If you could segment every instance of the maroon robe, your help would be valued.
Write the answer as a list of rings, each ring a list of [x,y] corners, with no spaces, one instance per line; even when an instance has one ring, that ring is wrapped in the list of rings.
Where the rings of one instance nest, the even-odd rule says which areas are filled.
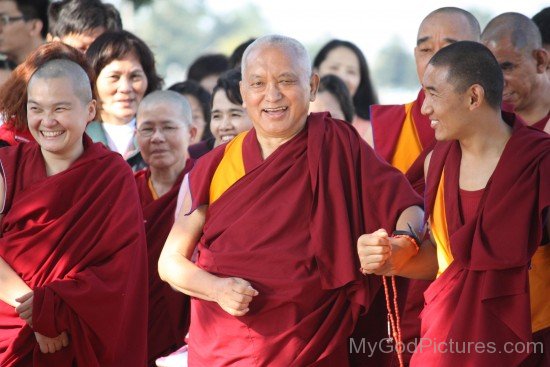
[[[373,129],[374,150],[388,162],[392,160],[406,115],[405,110],[405,105],[372,105],[371,110],[371,121]],[[405,344],[417,342],[420,335],[420,323],[419,316],[424,304],[423,293],[432,282],[423,280],[397,278],[398,282],[398,299],[401,312],[401,325],[402,337]],[[414,103],[411,111],[419,138],[424,149],[405,174],[410,183],[420,195],[424,194],[425,185],[424,174],[424,160],[436,143],[434,130],[430,127],[430,119],[421,113],[421,109],[425,96],[424,92],[421,88]],[[407,363],[413,354],[408,350],[404,350],[404,359]],[[368,362],[356,363],[356,366],[367,366]]]
[[[374,276],[364,277],[359,271],[356,242],[360,235],[382,228],[392,231],[399,214],[408,207],[420,204],[420,200],[402,174],[379,159],[349,124],[331,119],[327,113],[315,114],[309,116],[304,130],[263,160],[254,130],[250,131],[243,141],[243,157],[246,174],[209,206],[199,248],[198,266],[220,277],[234,276],[248,280],[259,293],[250,304],[250,311],[243,317],[231,316],[220,308],[217,303],[193,298],[189,345],[189,362],[191,366],[267,365],[271,366],[346,365],[350,337],[361,310],[367,308],[379,289],[380,279]],[[193,199],[193,208],[208,203],[210,182],[223,155],[225,146],[220,146],[199,160],[190,174],[190,189]],[[386,331],[385,326],[378,333],[382,339]]]
[[[53,354],[41,353],[32,330],[7,303],[0,302],[0,366],[19,366],[67,367],[74,366],[144,366],[146,362],[147,300],[147,278],[145,236],[138,195],[131,170],[121,157],[84,136],[84,153],[65,171],[48,177],[40,148],[35,142],[0,149],[0,158],[6,191],[4,213],[1,225],[0,255],[34,291],[33,310],[33,330],[51,338],[66,330],[69,336],[69,346]]]
[[[527,357],[527,353],[505,353],[505,342],[524,343],[532,341],[528,280],[528,271],[530,259],[543,239],[544,216],[550,205],[550,137],[516,121],[513,134],[504,150],[496,168],[487,184],[475,217],[464,224],[458,207],[459,173],[461,154],[459,143],[455,141],[438,143],[432,155],[426,184],[426,215],[431,215],[441,175],[445,171],[444,201],[451,250],[454,260],[439,278],[435,280],[425,293],[425,307],[422,313],[422,342],[411,360],[411,366],[516,366]],[[485,348],[485,352],[476,351],[475,346],[470,346],[470,353],[465,352],[468,342],[483,343],[479,348]],[[451,340],[455,352],[437,353],[444,348],[451,349]],[[506,115],[505,119],[513,121],[514,116]]]
[[[405,118],[405,105],[371,105],[371,120],[373,135],[374,148],[377,153],[388,162],[390,162],[394,154]],[[411,110],[415,126],[423,151],[418,157],[405,174],[417,192],[422,195],[424,192],[424,173],[423,169],[424,161],[427,155],[433,148],[435,144],[435,133],[431,127],[429,118],[421,113],[421,109],[425,96],[424,91],[420,90]]]
[[[178,193],[184,176],[191,169],[193,162],[188,160],[183,170],[174,184],[171,190],[155,200],[148,185],[151,170],[147,169],[135,173],[135,177],[143,211],[147,241],[149,272],[148,362],[149,366],[154,366],[156,358],[166,355],[182,346],[189,327],[189,312],[190,302],[188,296],[171,288],[169,284],[161,280],[158,271],[158,261],[166,240],[174,222],[174,217]]]

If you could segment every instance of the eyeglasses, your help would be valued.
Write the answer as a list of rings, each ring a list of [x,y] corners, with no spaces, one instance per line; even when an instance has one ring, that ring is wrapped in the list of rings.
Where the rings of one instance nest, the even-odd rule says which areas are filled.
[[[13,22],[21,20],[23,20],[26,18],[23,16],[10,16],[6,14],[1,14],[0,17],[0,25],[2,26],[6,26]]]
[[[173,126],[166,126],[158,128],[148,127],[144,127],[137,130],[138,134],[143,137],[151,137],[156,132],[154,131],[159,131],[165,136],[174,135],[179,129],[179,127]]]

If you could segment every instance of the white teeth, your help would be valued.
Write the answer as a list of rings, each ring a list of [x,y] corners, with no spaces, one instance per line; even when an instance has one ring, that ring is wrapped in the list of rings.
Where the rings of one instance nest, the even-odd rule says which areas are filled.
[[[226,142],[231,140],[236,136],[234,135],[225,135],[227,136],[222,136],[221,139],[222,142]]]
[[[273,112],[286,110],[288,108],[286,107],[280,107],[276,108],[265,108],[264,111],[269,112]]]
[[[42,135],[46,137],[55,137],[60,135],[63,134],[63,131],[41,131]]]
[[[431,126],[432,128],[436,126],[439,122],[438,120],[431,120]]]

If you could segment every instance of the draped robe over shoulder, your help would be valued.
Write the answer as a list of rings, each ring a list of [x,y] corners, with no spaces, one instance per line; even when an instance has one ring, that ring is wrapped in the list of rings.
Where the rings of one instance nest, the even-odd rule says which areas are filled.
[[[53,354],[41,354],[32,329],[15,312],[12,306],[0,301],[0,366],[70,367],[75,366],[144,366],[146,361],[147,303],[147,273],[145,236],[138,195],[131,170],[118,154],[109,151],[100,144],[94,144],[85,134],[83,154],[65,171],[48,177],[40,148],[35,142],[0,149],[0,160],[6,191],[1,228],[0,255],[34,292],[33,307],[33,329],[43,335],[54,337],[65,331],[69,334],[69,346]]]
[[[187,333],[189,325],[189,313],[190,301],[188,296],[180,292],[173,290],[169,284],[161,280],[158,271],[158,261],[166,240],[174,222],[174,213],[178,194],[183,178],[189,171],[194,163],[189,159],[170,191],[155,200],[149,186],[149,181],[151,173],[150,168],[134,173],[143,211],[147,241],[149,280],[148,355],[149,365],[153,365],[156,358],[169,354],[184,344],[184,338]]]
[[[459,174],[461,155],[459,143],[455,141],[438,143],[431,158],[426,185],[426,216],[436,216],[438,191],[445,202],[443,214],[447,229],[438,242],[438,246],[445,246],[451,250],[451,263],[425,292],[426,305],[422,315],[422,342],[413,356],[410,366],[516,366],[527,357],[527,353],[507,353],[505,343],[526,343],[532,340],[529,301],[528,271],[531,258],[542,240],[544,218],[550,205],[550,138],[542,133],[515,121],[513,133],[504,150],[496,168],[486,186],[475,217],[466,223],[462,221],[458,206]],[[467,354],[468,342],[481,344],[485,352],[478,350],[471,343]],[[449,351],[453,342],[455,352]],[[506,118],[512,122],[513,115]],[[438,232],[442,228],[431,228]]]
[[[348,341],[361,310],[368,308],[380,285],[379,278],[360,274],[356,245],[359,235],[384,228],[391,232],[400,213],[408,207],[422,203],[402,174],[382,161],[348,124],[334,120],[324,114],[310,114],[303,130],[263,160],[254,130],[244,133],[225,146],[220,146],[199,160],[190,174],[190,189],[193,200],[193,209],[201,205],[209,205],[199,248],[198,265],[210,273],[222,277],[240,277],[250,282],[259,293],[250,304],[250,311],[243,317],[234,317],[222,310],[217,303],[193,299],[189,346],[189,365],[244,366],[270,366],[347,365]],[[222,195],[210,196],[216,192],[210,185],[220,166],[227,167],[226,177],[233,176]]]
[[[423,165],[425,158],[435,145],[435,135],[430,126],[430,121],[428,117],[421,114],[421,109],[425,96],[421,89],[416,100],[410,103],[402,105],[371,105],[371,120],[373,132],[374,150],[384,159],[405,174],[417,192],[422,195],[424,191],[424,178]]]

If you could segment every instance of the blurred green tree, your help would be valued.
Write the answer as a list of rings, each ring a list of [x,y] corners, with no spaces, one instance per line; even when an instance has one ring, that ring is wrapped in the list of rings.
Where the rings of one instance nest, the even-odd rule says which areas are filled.
[[[184,79],[183,71],[199,56],[206,53],[223,53],[229,56],[235,47],[250,37],[256,37],[265,33],[266,29],[265,23],[257,7],[253,5],[246,5],[227,14],[218,14],[208,7],[204,0],[163,0],[153,1],[150,5],[140,7],[134,16],[134,32],[146,42],[154,52],[159,72],[163,75],[173,77],[174,72],[182,75],[177,77],[179,82]]]
[[[414,58],[412,51],[405,48],[403,41],[397,37],[393,37],[388,44],[381,49],[375,61],[373,69],[372,76],[375,81],[376,85],[383,87],[413,89],[419,86]]]

